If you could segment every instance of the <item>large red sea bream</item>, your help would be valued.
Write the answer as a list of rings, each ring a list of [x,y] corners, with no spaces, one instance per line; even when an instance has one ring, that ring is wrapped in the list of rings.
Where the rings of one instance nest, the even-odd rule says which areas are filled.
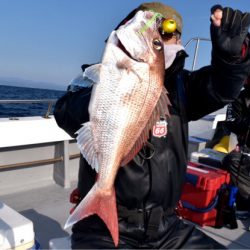
[[[91,66],[85,70],[84,77],[94,83],[89,107],[90,121],[84,124],[78,132],[77,140],[81,153],[88,162],[98,173],[98,177],[95,184],[68,219],[65,226],[68,227],[80,220],[93,214],[97,214],[105,223],[111,234],[116,247],[118,245],[119,237],[118,223],[114,182],[119,168],[129,162],[139,151],[147,140],[151,129],[161,116],[165,117],[169,115],[168,110],[169,101],[167,96],[167,92],[164,86],[164,56],[163,43],[157,28],[155,13],[148,11],[139,11],[133,18],[117,30],[112,32],[107,43],[101,64]]]

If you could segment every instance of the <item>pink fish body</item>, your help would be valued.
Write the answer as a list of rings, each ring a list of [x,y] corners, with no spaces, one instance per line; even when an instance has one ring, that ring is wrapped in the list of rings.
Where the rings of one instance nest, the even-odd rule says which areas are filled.
[[[117,30],[112,32],[107,43],[101,64],[89,67],[85,72],[85,76],[95,82],[92,91],[89,107],[90,121],[84,124],[78,132],[77,142],[81,152],[90,165],[98,172],[98,177],[96,183],[70,216],[66,223],[65,228],[90,215],[96,214],[104,221],[108,228],[114,241],[116,247],[119,241],[119,235],[118,222],[114,184],[118,169],[133,159],[147,140],[151,129],[161,116],[169,115],[168,110],[169,101],[167,97],[167,92],[164,87],[164,54],[162,41],[156,26],[149,27],[145,30],[145,26],[151,19],[154,13],[140,11],[131,20]]]

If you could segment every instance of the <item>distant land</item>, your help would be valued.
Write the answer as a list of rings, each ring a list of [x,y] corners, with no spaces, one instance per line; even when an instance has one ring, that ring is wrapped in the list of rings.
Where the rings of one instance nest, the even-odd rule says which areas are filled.
[[[0,85],[14,86],[19,87],[24,87],[35,88],[44,89],[59,90],[63,90],[63,91],[67,89],[67,84],[52,83],[39,81],[27,80],[15,77],[1,77],[0,75]]]

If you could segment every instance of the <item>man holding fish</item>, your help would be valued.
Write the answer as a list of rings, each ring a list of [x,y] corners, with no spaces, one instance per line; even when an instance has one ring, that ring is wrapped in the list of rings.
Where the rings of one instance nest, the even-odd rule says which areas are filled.
[[[185,179],[187,160],[188,134],[188,122],[202,117],[226,105],[237,97],[250,70],[250,56],[247,39],[250,22],[250,14],[217,5],[211,9],[211,38],[213,47],[211,65],[192,72],[183,69],[187,54],[181,44],[182,18],[176,10],[159,2],[143,3],[128,15],[109,36],[101,63],[93,65],[82,65],[83,74],[71,81],[67,94],[56,103],[55,116],[59,126],[76,138],[81,154],[78,187],[78,193],[72,193],[77,205],[67,221],[65,227],[72,226],[72,248],[161,248],[218,249],[224,247],[191,225],[185,223],[175,213]]]

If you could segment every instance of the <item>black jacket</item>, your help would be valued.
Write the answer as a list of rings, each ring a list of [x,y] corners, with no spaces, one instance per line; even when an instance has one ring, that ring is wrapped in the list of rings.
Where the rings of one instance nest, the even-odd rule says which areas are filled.
[[[233,102],[228,105],[227,112],[227,116],[225,124],[227,129],[237,135],[238,143],[241,147],[242,146],[246,145],[249,149],[250,147],[250,86],[246,85],[244,89],[245,90],[242,90],[238,98]]]
[[[249,70],[249,60],[247,59],[240,64],[229,64],[213,54],[211,66],[204,67],[194,72],[187,71],[183,69],[186,55],[185,51],[180,51],[177,56],[173,64],[165,73],[165,85],[169,93],[169,97],[171,102],[170,112],[171,116],[168,120],[167,128],[168,132],[166,137],[159,138],[151,136],[149,140],[151,147],[144,147],[138,155],[125,167],[120,168],[116,178],[115,187],[118,205],[119,204],[130,209],[135,208],[139,209],[160,206],[164,208],[174,208],[179,200],[184,182],[187,161],[188,143],[188,122],[192,120],[196,120],[216,110],[221,108],[228,103],[233,101],[238,95]],[[84,89],[77,92],[69,92],[57,102],[55,109],[55,117],[59,126],[73,137],[76,130],[80,128],[82,123],[88,121],[88,103],[90,99],[91,89]],[[83,158],[81,158],[80,165],[78,186],[82,197],[85,196],[95,182],[95,173]]]

